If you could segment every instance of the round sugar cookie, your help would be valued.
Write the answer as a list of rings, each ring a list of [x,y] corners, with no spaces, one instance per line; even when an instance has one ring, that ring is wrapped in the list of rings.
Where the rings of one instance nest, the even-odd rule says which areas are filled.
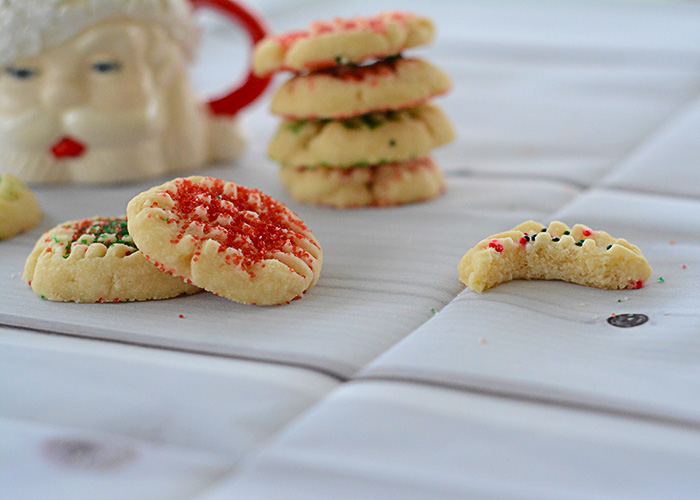
[[[391,163],[426,157],[436,148],[454,140],[454,130],[450,122],[440,108],[432,105],[425,105],[396,112],[374,113],[339,121],[331,120],[284,122],[280,125],[268,148],[269,157],[284,167],[314,167],[318,166],[344,168]]]
[[[127,209],[130,231],[139,247],[161,270],[177,274],[210,291],[234,301],[260,305],[280,304],[299,298],[317,282],[322,264],[322,251],[318,242],[300,219],[283,204],[259,191],[216,179],[195,176],[175,179],[138,195],[129,202]]]
[[[418,59],[406,59],[397,57],[362,66],[340,66],[293,78],[286,82],[273,97],[271,105],[271,112],[290,120],[329,118],[340,119],[378,111],[397,110],[416,106],[434,97],[448,92],[451,85],[449,77],[441,70],[429,63]]]
[[[32,229],[38,225],[42,218],[42,211],[36,199],[24,182],[9,174],[0,174],[0,240],[9,238]]]
[[[97,217],[80,221],[66,222],[46,232],[37,242],[25,264],[23,278],[41,298],[55,301],[88,303],[99,302],[121,302],[168,298],[198,292],[198,288],[176,277],[163,273],[147,260],[134,243],[128,231],[126,217],[103,218]]]
[[[440,170],[430,157],[402,162],[348,169],[327,167],[309,168],[303,167],[299,168],[283,167],[280,171],[280,178],[294,199],[304,203],[342,208],[376,207],[391,206],[428,201],[441,195],[445,189],[445,182]]]
[[[393,12],[367,18],[345,19],[336,19],[330,22],[315,22],[305,31],[294,32],[278,36],[267,37],[256,45],[253,61],[254,70],[257,76],[267,76],[279,70],[287,70],[298,73],[349,63],[357,64],[370,59],[380,59],[397,54],[406,49],[432,42],[435,30],[431,21],[424,17],[407,13]]]
[[[617,239],[603,231],[595,231],[579,223],[570,228],[558,221],[552,222],[548,228],[534,221],[526,221],[510,231],[497,234],[483,240],[465,254],[458,267],[460,280],[471,289],[479,293],[505,282],[516,279],[535,280],[560,280],[581,285],[606,289],[637,289],[643,287],[652,274],[652,270],[639,248],[623,239]]]

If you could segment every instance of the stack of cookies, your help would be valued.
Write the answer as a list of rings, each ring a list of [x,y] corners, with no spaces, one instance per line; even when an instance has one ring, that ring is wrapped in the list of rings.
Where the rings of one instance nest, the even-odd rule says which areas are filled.
[[[302,202],[336,207],[387,206],[430,200],[440,195],[445,187],[443,176],[430,156],[432,150],[453,140],[454,130],[441,110],[428,102],[434,97],[446,93],[450,87],[449,78],[441,70],[422,60],[402,57],[403,50],[429,43],[434,37],[434,27],[429,19],[411,14],[387,13],[376,17],[312,24],[308,30],[265,39],[255,48],[254,69],[258,76],[267,76],[278,71],[291,71],[296,75],[283,84],[272,100],[271,111],[283,119],[269,147],[268,155],[281,166],[280,177],[294,199]]]

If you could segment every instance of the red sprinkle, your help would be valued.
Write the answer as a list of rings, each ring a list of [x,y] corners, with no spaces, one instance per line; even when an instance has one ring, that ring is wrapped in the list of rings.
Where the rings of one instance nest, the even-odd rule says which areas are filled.
[[[583,236],[588,237],[592,235],[592,233],[591,231],[586,229],[587,230],[583,230],[582,233]]]
[[[671,245],[675,245],[675,241],[673,240],[672,240],[668,243]]]
[[[683,265],[682,268],[685,269],[686,269],[686,265]]]
[[[525,237],[523,237],[519,240],[519,244],[523,246],[525,246],[527,243],[527,239],[526,241]]]
[[[214,239],[220,243],[220,252],[224,252],[227,248],[235,248],[241,252],[242,256],[227,256],[227,262],[232,265],[247,268],[252,265],[274,257],[279,252],[291,254],[310,264],[311,256],[294,242],[295,238],[309,240],[301,231],[307,231],[306,227],[301,221],[291,219],[285,206],[258,190],[237,186],[237,196],[224,194],[225,181],[215,180],[212,186],[194,183],[186,178],[178,182],[176,192],[168,192],[175,203],[173,210],[180,219],[181,228],[176,241],[180,240],[190,225],[201,227],[205,237]],[[215,221],[221,216],[229,221],[224,226]],[[207,213],[201,217],[195,214],[196,209],[203,210]],[[201,195],[212,200],[205,203],[201,201]],[[215,226],[216,234],[209,235]],[[257,213],[252,217],[249,212]],[[296,226],[298,230],[289,227]]]
[[[644,287],[644,282],[641,280],[637,280],[639,281],[633,281],[631,284],[631,289],[640,289]]]
[[[183,314],[179,314],[179,318],[182,319],[184,319],[184,315]]]
[[[488,247],[493,249],[499,253],[502,253],[504,249],[503,245],[498,242],[498,240],[494,240],[489,243]]]

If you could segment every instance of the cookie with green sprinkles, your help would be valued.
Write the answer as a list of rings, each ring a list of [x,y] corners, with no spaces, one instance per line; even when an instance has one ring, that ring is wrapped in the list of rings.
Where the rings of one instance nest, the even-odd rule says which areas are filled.
[[[36,199],[26,184],[14,176],[7,174],[0,174],[0,240],[7,239],[32,229],[38,225],[42,218],[42,212]]]
[[[161,299],[195,293],[201,289],[178,278],[162,272],[147,260],[135,244],[129,232],[126,217],[96,218],[66,222],[46,232],[37,242],[26,262],[22,279],[29,284],[38,296],[51,301],[88,303],[101,302],[122,302]]]
[[[479,293],[505,282],[516,279],[535,280],[560,280],[587,286],[605,289],[638,289],[644,287],[653,272],[639,248],[623,239],[617,239],[602,231],[595,231],[584,225],[576,224],[571,229],[556,220],[547,227],[533,221],[526,221],[512,230],[494,235],[483,240],[465,254],[458,267],[459,279],[471,289]]]
[[[342,120],[327,120],[284,122],[280,125],[268,148],[269,157],[284,167],[320,167],[351,168],[363,165],[377,165],[411,160],[429,156],[433,150],[452,141],[455,135],[452,125],[440,108],[433,105],[424,105],[413,108],[385,113],[373,113]]]

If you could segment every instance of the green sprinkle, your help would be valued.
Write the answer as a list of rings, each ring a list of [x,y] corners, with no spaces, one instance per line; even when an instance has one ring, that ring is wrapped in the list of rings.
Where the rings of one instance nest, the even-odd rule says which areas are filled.
[[[436,309],[432,308],[431,307],[431,312],[433,315],[437,314],[437,313]]]
[[[298,135],[301,131],[309,122],[308,120],[298,120],[300,121],[291,122],[286,124],[287,127],[293,134]]]
[[[44,295],[40,295],[41,299],[42,299],[46,300],[46,296]]]
[[[546,228],[542,228],[541,231],[541,232],[545,232],[548,230]]]
[[[659,277],[657,281],[660,283],[664,283],[665,281],[663,277]]]
[[[393,147],[396,145],[396,141],[393,139],[392,138],[389,142],[389,144],[392,148]]]
[[[221,200],[223,198],[221,197],[223,196],[219,195],[218,194],[217,199]]]
[[[570,231],[566,231],[562,234],[566,235],[570,235]]]
[[[365,125],[371,130],[373,130],[383,125],[384,121],[380,114],[372,113],[370,114],[362,115],[360,118]]]
[[[552,238],[553,243],[554,242],[557,242],[561,240],[559,239],[561,238],[556,237]]]
[[[620,299],[617,300],[618,304],[619,303],[623,301]]]
[[[530,241],[530,237],[527,235],[524,236],[524,237],[527,243],[528,242]]]
[[[606,250],[610,250],[611,249],[613,245],[608,245],[606,249]]]
[[[584,240],[579,240],[579,241],[575,243],[575,245],[581,247],[583,244]]]

